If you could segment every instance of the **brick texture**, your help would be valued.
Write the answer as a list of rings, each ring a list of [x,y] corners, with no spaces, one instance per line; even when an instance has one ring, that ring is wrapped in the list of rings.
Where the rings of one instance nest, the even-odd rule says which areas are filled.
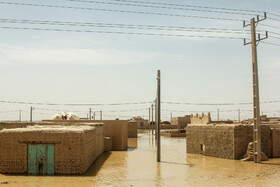
[[[253,130],[252,126],[246,125],[231,125],[227,124],[222,125],[206,124],[196,124],[194,125],[188,125],[186,128],[187,153],[202,154],[210,156],[233,159],[241,159],[245,154],[247,149],[248,143],[253,141]],[[262,134],[262,150],[268,157],[272,156],[271,131],[269,127],[265,126],[261,126]]]

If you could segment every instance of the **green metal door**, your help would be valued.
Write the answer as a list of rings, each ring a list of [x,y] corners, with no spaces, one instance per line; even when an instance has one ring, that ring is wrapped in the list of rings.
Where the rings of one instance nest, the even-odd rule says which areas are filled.
[[[50,174],[54,174],[54,145],[52,144],[31,144],[29,145],[28,146],[28,174],[33,174],[38,175],[36,174],[43,175]]]

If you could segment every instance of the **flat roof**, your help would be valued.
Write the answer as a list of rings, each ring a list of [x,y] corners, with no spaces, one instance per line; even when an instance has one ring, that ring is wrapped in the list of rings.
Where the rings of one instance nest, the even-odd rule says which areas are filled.
[[[5,129],[1,130],[0,133],[14,133],[33,132],[38,132],[55,133],[83,133],[83,132],[95,130],[95,128],[94,126],[84,125],[70,126],[58,125],[35,125],[33,126],[28,126],[23,128],[19,128]]]

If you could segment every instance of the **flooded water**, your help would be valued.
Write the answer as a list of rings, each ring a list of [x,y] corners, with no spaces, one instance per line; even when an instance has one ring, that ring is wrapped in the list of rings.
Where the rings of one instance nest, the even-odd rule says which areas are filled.
[[[252,162],[243,162],[235,160],[224,159],[191,154],[186,154],[186,145],[185,138],[176,138],[162,137],[162,152],[161,163],[156,163],[156,150],[155,143],[148,131],[141,131],[137,139],[129,139],[129,147],[128,151],[119,151],[106,153],[99,157],[96,161],[83,176],[50,176],[44,177],[28,176],[0,175],[0,183],[8,182],[8,184],[0,184],[0,186],[80,186],[163,186],[253,186],[280,186],[280,159],[272,159],[261,164],[256,164]]]

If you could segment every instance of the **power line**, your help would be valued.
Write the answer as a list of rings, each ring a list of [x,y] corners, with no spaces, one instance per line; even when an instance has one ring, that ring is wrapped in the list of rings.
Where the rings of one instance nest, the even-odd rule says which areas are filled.
[[[100,104],[102,103],[85,104],[63,103],[65,104],[61,103],[49,103],[33,102],[16,101],[5,101],[1,100],[0,103],[18,104],[33,105],[51,105],[56,106],[54,105],[60,106],[58,105],[65,106],[105,106],[109,105],[107,106],[118,105],[128,105],[145,104],[149,104],[154,102],[140,102],[124,103],[110,103],[104,104],[106,103]]]
[[[280,21],[280,19],[273,18],[271,17],[266,17],[269,19],[275,21]]]
[[[10,113],[19,112],[19,110],[13,110],[9,111],[0,111],[0,113]]]
[[[272,34],[276,35],[280,35],[280,33],[277,33],[272,31],[268,31],[269,35]]]
[[[205,105],[212,106],[219,106],[226,105],[224,106],[240,105],[250,105],[254,103],[191,103],[175,102],[161,102],[164,104],[169,104],[184,105],[200,105],[205,106],[203,105],[207,106]],[[259,102],[262,103],[266,104],[271,103],[269,104],[274,103],[279,103],[280,101],[280,100],[274,100],[276,101],[271,101]]]
[[[269,25],[261,23],[258,24],[264,26],[271,28],[278,29],[280,29],[280,27]]]
[[[245,9],[227,8],[223,7],[219,7],[201,6],[185,4],[181,4],[167,3],[160,3],[150,2],[142,1],[124,0],[113,0],[111,1],[126,2],[134,3],[145,4],[162,5],[168,6],[183,7],[199,8],[203,9],[218,10],[224,10],[228,11],[243,12],[259,13],[263,13],[266,11],[255,10]],[[280,17],[280,15],[270,12],[266,12],[269,14],[273,16]],[[256,15],[254,14],[247,14],[250,15]]]
[[[184,31],[184,29],[199,30],[208,30],[235,31],[242,31],[251,32],[248,30],[236,29],[216,28],[212,28],[192,27],[174,26],[154,25],[132,24],[123,24],[119,23],[115,24],[111,23],[93,22],[72,22],[58,21],[40,20],[36,20],[16,19],[0,19],[0,22],[11,23],[18,23],[37,24],[48,24],[74,26],[94,26],[98,25],[105,26],[117,26],[121,28],[123,27],[128,28],[134,28],[142,27],[146,29],[147,28],[161,28],[165,30],[168,29],[177,29],[180,31]]]
[[[1,0],[0,4],[12,5],[23,6],[45,7],[48,8],[55,8],[72,9],[85,10],[96,11],[100,11],[113,12],[122,13],[141,14],[150,15],[165,16],[180,17],[187,18],[206,19],[216,20],[231,21],[244,21],[239,19],[225,18],[217,17],[199,16],[185,15],[177,14],[161,13],[157,12],[153,12],[135,11],[122,10],[112,9],[97,8],[79,7],[68,6],[52,5],[41,4],[23,3],[6,2],[2,2]]]
[[[184,7],[201,8],[207,9],[224,10],[233,11],[248,12],[263,13],[263,11],[252,10],[244,9],[224,8],[226,7],[214,7],[204,6],[200,6],[184,4],[165,3],[159,3],[142,1],[126,0],[113,0],[111,1],[126,2],[137,3],[141,4],[145,4],[162,5],[169,6]]]
[[[192,8],[186,8],[174,7],[170,7],[154,5],[135,4],[131,4],[133,2],[129,2],[130,4],[126,3],[122,3],[104,2],[98,1],[80,0],[66,0],[64,1],[79,2],[85,3],[102,4],[113,5],[128,6],[139,7],[152,8],[167,9],[180,10],[191,11],[204,12],[215,13],[228,14],[245,15],[250,15],[254,16],[257,14],[254,14],[246,12],[247,13],[239,12],[235,12],[223,11],[211,10],[195,9],[194,7]]]
[[[268,42],[263,41],[259,41],[265,44],[276,46],[280,46],[280,44]]]
[[[240,34],[249,34],[245,32],[250,32],[247,30],[234,29],[214,28],[207,28],[187,27],[163,26],[161,25],[157,26],[153,25],[142,25],[122,24],[101,23],[77,22],[70,22],[56,21],[36,20],[31,20],[11,19],[0,19],[0,22],[16,24],[29,24],[50,25],[71,26],[75,26],[75,27],[79,26],[94,27],[108,28],[131,29],[152,30],[158,30],[162,31],[166,30],[171,31],[193,31],[198,32],[219,33]]]
[[[89,33],[108,34],[114,34],[129,35],[133,35],[152,36],[157,36],[176,37],[182,37],[197,38],[201,38],[220,39],[244,39],[244,36],[243,38],[239,37],[221,36],[199,35],[192,35],[176,34],[172,34],[156,33],[152,33],[134,32],[129,32],[115,31],[111,31],[95,30],[97,31],[89,30],[80,30],[62,29],[57,29],[53,28],[51,29],[47,28],[43,28],[19,27],[9,27],[1,26],[0,28],[5,29],[22,30],[26,30],[45,31],[50,31],[69,32],[82,32]]]

